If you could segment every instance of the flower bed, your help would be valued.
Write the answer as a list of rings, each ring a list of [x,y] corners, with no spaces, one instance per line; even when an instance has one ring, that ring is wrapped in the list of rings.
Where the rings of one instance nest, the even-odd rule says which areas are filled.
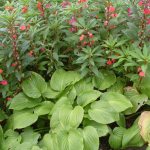
[[[35,0],[23,0],[6,2],[2,0],[0,3],[0,95],[1,102],[0,117],[1,124],[0,131],[0,150],[72,150],[76,149],[81,150],[98,150],[101,145],[101,141],[106,138],[109,147],[113,149],[126,149],[130,147],[141,147],[150,142],[149,135],[150,109],[149,105],[150,89],[150,48],[149,44],[150,36],[150,4],[149,0],[122,1],[118,0],[114,1],[92,0],[65,1]]]

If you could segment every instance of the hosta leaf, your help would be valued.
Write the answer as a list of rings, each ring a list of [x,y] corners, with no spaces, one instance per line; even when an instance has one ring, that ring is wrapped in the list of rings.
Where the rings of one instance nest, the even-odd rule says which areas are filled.
[[[36,132],[34,132],[32,128],[27,128],[23,130],[25,131],[21,133],[22,139],[22,143],[26,142],[27,143],[28,142],[29,144],[30,142],[32,146],[37,144],[38,142],[38,140],[40,136],[40,134]]]
[[[83,107],[94,101],[99,97],[100,97],[101,93],[101,92],[94,90],[90,90],[92,91],[87,91],[82,93],[78,96],[77,101],[78,105],[81,105]]]
[[[145,94],[139,94],[137,90],[135,88],[129,87],[127,88],[126,89],[125,96],[130,100],[133,106],[133,107],[126,110],[125,113],[126,114],[128,115],[131,114],[135,113],[137,110],[147,102],[148,98]]]
[[[84,150],[98,150],[99,146],[99,137],[97,132],[95,128],[91,126],[88,126],[84,128],[82,133],[83,133],[84,148]]]
[[[90,126],[94,127],[97,131],[99,137],[106,136],[109,132],[110,129],[109,128],[107,125],[98,123],[92,120],[84,119],[84,123],[83,121],[85,127],[86,126]]]
[[[68,99],[72,102],[70,103],[73,104],[75,99],[77,95],[76,96],[76,91],[74,87],[72,87],[72,89],[70,91],[67,95]]]
[[[96,77],[93,78],[93,82],[95,87],[101,90],[104,90],[108,88],[113,85],[116,81],[116,77],[114,73],[110,71],[105,70],[101,70],[101,72],[103,76],[102,78],[102,76]]]
[[[64,106],[60,108],[59,113],[59,120],[62,127],[67,130],[70,129],[70,123],[69,125],[71,110],[72,112],[72,106],[68,105],[64,105]]]
[[[46,90],[42,95],[46,98],[53,99],[57,98],[57,96],[58,96],[60,92],[59,92],[52,90],[50,86],[48,86]]]
[[[68,129],[67,130],[71,128],[77,128],[80,124],[81,123],[83,118],[84,112],[83,108],[80,106],[76,106],[73,110],[71,106],[67,105],[65,107],[64,105],[61,109],[60,107],[59,114],[59,119],[60,123],[64,129]]]
[[[85,79],[83,80],[82,80],[76,83],[75,86],[76,92],[78,96],[83,92],[84,92],[88,91],[93,90],[93,86],[92,83],[87,82]]]
[[[43,101],[45,102],[40,103],[40,105],[36,107],[35,106],[34,113],[38,115],[38,116],[41,115],[49,114],[50,113],[52,109],[54,104],[52,102],[48,101]]]
[[[45,134],[40,144],[43,149],[46,150],[61,150],[58,148],[58,144],[57,135],[55,134],[51,134],[53,133],[49,134],[51,133],[47,134]]]
[[[123,134],[124,134],[125,129],[121,127],[116,127],[111,134],[109,138],[109,142],[110,146],[114,149],[118,149],[116,150],[121,149],[122,145]]]
[[[101,101],[99,101],[92,103],[91,108],[88,112],[88,113],[92,120],[93,120],[99,123],[104,124],[108,124],[119,120],[119,115],[107,102],[103,101],[99,100]]]
[[[37,121],[38,117],[38,115],[33,113],[32,111],[26,110],[23,110],[19,111],[14,111],[13,116],[13,128],[16,129],[21,129],[31,125],[35,122]]]
[[[128,108],[132,107],[132,105],[130,101],[123,95],[119,93],[115,92],[107,92],[102,95],[101,101],[105,101],[105,102],[109,103],[110,107],[111,107],[117,112],[121,112],[127,109]]]
[[[7,149],[12,150],[13,150],[19,145],[20,145],[21,140],[21,136],[16,132],[10,129],[6,131],[4,135],[5,138],[4,143],[4,150],[9,150]]]
[[[144,142],[140,134],[140,127],[139,129],[138,124],[136,120],[135,122],[129,129],[125,130],[123,137],[122,143],[122,147],[124,148],[129,147],[140,147],[144,145]]]
[[[25,108],[31,108],[36,106],[40,103],[41,99],[37,98],[39,99],[33,99],[28,97],[24,94],[22,93],[20,93],[14,97],[11,101],[9,108],[9,109],[20,110],[24,109]]]
[[[56,71],[55,72],[52,76],[51,80],[50,81],[50,85],[53,90],[58,91],[63,91],[68,85],[73,84],[78,81],[79,81],[81,77],[80,76],[77,72],[71,71],[69,71],[67,72],[61,69]]]
[[[84,113],[84,109],[80,106],[77,106],[71,111],[70,115],[70,119],[69,123],[72,128],[77,128],[80,124],[82,122]]]
[[[31,77],[25,80],[22,84],[22,88],[25,94],[30,97],[33,98],[37,98],[41,97],[42,94],[46,91],[47,87],[47,85],[44,79],[38,74],[34,72],[32,72]]]
[[[83,138],[78,130],[71,130],[69,133],[68,140],[69,146],[69,150],[83,150]]]

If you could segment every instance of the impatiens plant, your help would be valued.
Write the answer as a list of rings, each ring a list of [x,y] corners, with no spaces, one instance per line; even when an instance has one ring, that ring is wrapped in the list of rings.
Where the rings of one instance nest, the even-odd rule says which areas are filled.
[[[150,106],[150,49],[149,45],[150,17],[150,4],[149,0],[136,0],[132,1],[126,0],[122,1],[118,0],[71,0],[22,0],[16,1],[11,0],[7,1],[1,0],[0,3],[0,107],[0,149],[5,150],[72,150],[76,149],[83,150],[114,149],[126,149],[132,147],[142,147],[145,142],[149,143],[147,128],[148,124],[148,114]],[[107,148],[102,147],[107,144]],[[140,119],[138,117],[142,113]]]

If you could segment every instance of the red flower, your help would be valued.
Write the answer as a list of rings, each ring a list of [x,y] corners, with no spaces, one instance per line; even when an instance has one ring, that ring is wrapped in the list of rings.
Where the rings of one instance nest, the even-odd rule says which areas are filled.
[[[115,11],[115,7],[111,6],[108,7],[108,12],[112,13],[113,12]]]
[[[8,82],[5,80],[4,80],[0,82],[0,84],[6,86],[4,85],[8,85]]]
[[[119,14],[115,13],[110,15],[112,16],[110,17],[114,18],[118,16],[118,15]]]
[[[80,37],[80,41],[84,40],[85,37],[86,36],[82,34]]]
[[[87,0],[78,0],[78,3],[83,3],[89,1]]]
[[[7,97],[6,100],[9,101],[13,98],[10,97]]]
[[[146,15],[149,15],[150,13],[150,9],[146,9],[148,8],[144,9],[143,13]]]
[[[89,32],[88,33],[89,37],[92,38],[93,38],[93,34]]]
[[[28,52],[28,56],[32,57],[34,52],[32,50]]]
[[[142,77],[146,76],[145,75],[145,74],[142,70],[140,73],[139,71],[139,76]]]
[[[142,0],[137,4],[140,6],[142,6],[143,5],[143,1]]]
[[[12,63],[11,66],[13,67],[17,66],[17,63]]]
[[[28,9],[27,5],[26,7],[25,5],[22,9],[22,13],[27,13]]]
[[[147,19],[147,24],[150,25],[150,19]]]
[[[2,68],[1,70],[0,68],[0,74],[4,73],[3,72]]]
[[[17,39],[17,35],[15,33],[12,37],[14,40]]]
[[[47,9],[51,7],[51,4],[46,4],[46,6],[45,6]]]
[[[108,26],[109,21],[108,23],[108,21],[104,21],[104,26]]]
[[[107,64],[108,65],[112,65],[113,63],[110,59],[106,62]]]
[[[22,31],[26,30],[26,26],[25,25],[21,25],[20,28],[21,32]]]

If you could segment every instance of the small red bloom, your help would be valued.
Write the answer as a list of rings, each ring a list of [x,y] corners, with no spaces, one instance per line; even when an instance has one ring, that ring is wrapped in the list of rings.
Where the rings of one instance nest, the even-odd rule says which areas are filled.
[[[140,73],[139,71],[139,76],[142,77],[146,76],[145,75],[145,74],[142,70]]]
[[[143,1],[142,0],[137,4],[140,6],[142,6],[143,5]]]
[[[13,67],[17,66],[17,63],[12,63],[11,66]]]
[[[119,14],[115,13],[110,15],[112,16],[110,17],[114,18],[118,16],[118,15]]]
[[[137,72],[141,72],[142,70],[141,66],[140,68],[139,66],[137,69]]]
[[[27,6],[23,6],[22,11],[22,13],[27,13],[28,9],[28,7]]]
[[[22,31],[26,30],[26,26],[25,25],[21,25],[20,28],[21,32]]]
[[[113,12],[115,11],[115,7],[111,6],[108,7],[108,12],[112,13]]]
[[[150,25],[150,19],[147,19],[147,24]]]
[[[15,33],[12,37],[14,40],[17,39],[17,35]]]
[[[89,32],[88,33],[89,37],[92,38],[93,38],[93,34]]]
[[[5,80],[4,80],[0,82],[0,84],[6,86],[4,85],[8,85],[8,82]]]
[[[78,3],[82,3],[87,2],[87,0],[78,0]]]
[[[9,101],[13,98],[10,97],[7,97],[6,100]]]
[[[46,6],[45,6],[47,9],[51,7],[51,4],[46,4]]]
[[[145,8],[143,12],[145,15],[149,15],[150,13],[150,9]]]
[[[108,26],[109,21],[108,23],[108,21],[104,21],[104,26]]]
[[[113,63],[110,59],[106,62],[107,64],[108,65],[112,65]]]
[[[84,40],[85,37],[86,36],[82,34],[80,37],[80,41]]]
[[[28,56],[32,57],[34,52],[32,50],[28,52]]]
[[[4,73],[3,72],[2,68],[1,70],[0,68],[0,74]]]

